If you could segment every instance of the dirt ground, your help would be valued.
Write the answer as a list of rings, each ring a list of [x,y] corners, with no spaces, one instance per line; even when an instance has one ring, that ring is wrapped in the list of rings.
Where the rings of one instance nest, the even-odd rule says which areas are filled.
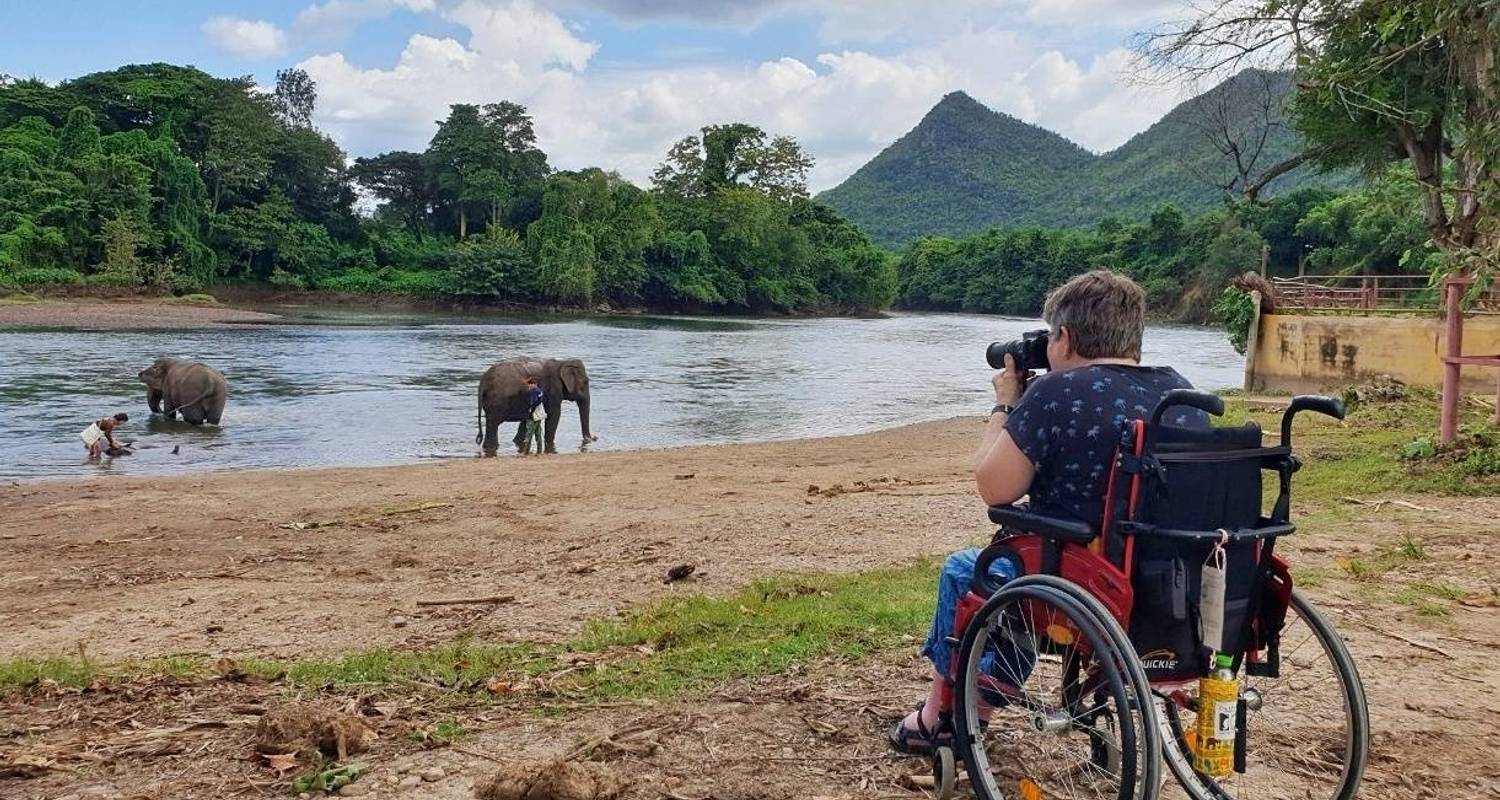
[[[290,656],[447,641],[462,631],[491,639],[556,640],[577,632],[582,622],[670,592],[728,590],[759,575],[799,571],[844,571],[896,564],[984,539],[991,531],[967,481],[964,459],[979,428],[977,418],[854,437],[782,443],[522,458],[515,456],[402,467],[208,474],[201,477],[35,483],[0,488],[0,653],[86,653],[105,659],[184,653]],[[489,608],[416,606],[417,600],[514,594],[517,601]],[[698,567],[693,582],[665,585],[662,579],[671,567],[689,563]],[[831,488],[836,496],[808,496],[809,485]]]
[[[175,654],[289,656],[445,642],[467,632],[485,640],[561,640],[593,618],[679,591],[723,593],[759,575],[797,571],[847,571],[900,563],[982,540],[990,534],[965,469],[979,421],[954,420],[853,437],[750,445],[451,462],[418,466],[23,484],[0,488],[0,654],[79,654],[106,660]],[[599,763],[625,781],[627,798],[859,798],[923,796],[904,784],[926,764],[887,753],[880,728],[920,694],[924,668],[912,648],[856,662],[821,661],[787,674],[725,686],[708,699],[554,709],[515,704],[450,711],[418,697],[331,695],[367,720],[380,736],[363,760],[374,768],[352,793],[381,798],[467,798],[503,761],[570,754]],[[1370,695],[1374,748],[1362,798],[1494,798],[1500,777],[1500,615],[1494,605],[1500,549],[1496,499],[1360,498],[1286,544],[1294,564],[1309,571],[1308,592],[1346,637]],[[251,743],[258,715],[286,698],[285,688],[225,680],[181,683],[165,679],[83,692],[33,691],[0,700],[0,760],[65,751],[93,753],[93,762],[0,778],[0,798],[276,797],[286,786],[253,758]],[[1373,557],[1409,534],[1420,537],[1426,555],[1370,581],[1354,575],[1349,560]],[[453,713],[469,734],[457,745],[429,749],[412,735]],[[1439,581],[1456,597],[1439,612],[1402,601],[1398,590]],[[514,594],[516,602],[492,606],[417,606],[417,600]],[[695,563],[694,581],[663,584],[668,568]]]
[[[221,306],[168,303],[155,300],[130,298],[112,300],[98,299],[59,299],[49,298],[32,302],[0,301],[0,329],[51,328],[66,328],[92,330],[108,330],[217,327],[229,324],[269,324],[281,321],[277,315]]]

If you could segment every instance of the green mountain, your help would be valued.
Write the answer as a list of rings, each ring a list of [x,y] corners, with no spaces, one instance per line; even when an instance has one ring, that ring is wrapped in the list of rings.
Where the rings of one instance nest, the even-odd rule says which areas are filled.
[[[1087,227],[1108,216],[1139,221],[1161,203],[1175,203],[1190,215],[1223,203],[1225,185],[1236,191],[1244,181],[1225,148],[1238,147],[1251,183],[1272,166],[1298,153],[1300,139],[1280,117],[1291,88],[1289,74],[1246,70],[1199,96],[1180,104],[1156,123],[1112,152],[1096,156],[1060,135],[988,109],[961,91],[948,94],[924,116],[918,125],[837,186],[817,198],[856,223],[881,245],[898,246],[924,235],[958,236],[997,226]],[[1347,186],[1353,181],[1349,174],[1322,174],[1304,164],[1269,183],[1265,195],[1308,185]]]

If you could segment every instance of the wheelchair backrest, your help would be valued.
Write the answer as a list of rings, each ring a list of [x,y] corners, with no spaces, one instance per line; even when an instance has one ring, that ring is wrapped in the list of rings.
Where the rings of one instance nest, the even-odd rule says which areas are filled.
[[[1262,469],[1268,458],[1279,457],[1285,449],[1262,447],[1262,430],[1253,422],[1237,427],[1190,429],[1141,421],[1127,428],[1111,482],[1116,500],[1105,512],[1113,518],[1103,527],[1110,532],[1105,542],[1114,560],[1129,572],[1134,596],[1129,632],[1151,680],[1179,680],[1197,677],[1205,672],[1213,654],[1201,641],[1199,611],[1203,566],[1219,543],[1206,536],[1222,529],[1226,560],[1223,651],[1239,655],[1249,645],[1262,557],[1269,555],[1269,547],[1258,539],[1230,537],[1229,532],[1256,529],[1262,521]],[[1197,539],[1164,535],[1166,531],[1199,531],[1205,536]]]

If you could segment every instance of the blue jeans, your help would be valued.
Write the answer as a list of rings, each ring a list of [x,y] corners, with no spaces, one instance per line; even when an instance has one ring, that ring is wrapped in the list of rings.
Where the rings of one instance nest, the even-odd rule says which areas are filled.
[[[957,603],[968,591],[980,550],[976,547],[952,553],[945,561],[939,577],[937,606],[931,629],[922,652],[933,664],[937,674],[947,677],[955,648],[945,641],[953,633]],[[981,662],[981,667],[984,672],[1015,686],[1023,685],[1034,664],[1035,654],[1030,652],[1018,652],[1009,641],[1001,640],[993,643]],[[989,566],[989,574],[999,585],[1016,578],[1018,566],[1007,558],[998,558]],[[996,670],[997,655],[1004,655],[1002,661],[1010,665],[1009,669]]]

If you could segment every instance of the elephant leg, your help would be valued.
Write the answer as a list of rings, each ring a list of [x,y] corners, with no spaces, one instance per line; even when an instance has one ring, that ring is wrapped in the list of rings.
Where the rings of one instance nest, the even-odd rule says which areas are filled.
[[[483,449],[486,454],[492,454],[498,449],[498,429],[500,422],[498,413],[486,409],[485,414],[486,425],[483,445]]]
[[[556,453],[555,442],[555,436],[559,424],[560,410],[560,403],[558,413],[550,414],[545,421],[544,428],[545,452],[551,454]]]
[[[205,415],[199,406],[194,406],[182,409],[183,420],[190,424],[195,425],[201,425],[205,420]]]
[[[513,443],[516,448],[517,452],[525,452],[527,445],[526,438],[525,440],[528,422],[524,419],[518,423],[515,435],[513,438]]]

